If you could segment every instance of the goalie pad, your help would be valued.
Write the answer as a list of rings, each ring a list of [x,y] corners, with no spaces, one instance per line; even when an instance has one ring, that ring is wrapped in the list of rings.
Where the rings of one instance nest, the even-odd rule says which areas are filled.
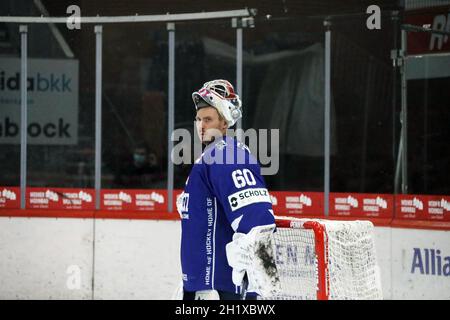
[[[203,290],[199,291],[196,291],[195,294],[195,300],[220,300],[220,297],[218,291],[214,290]]]
[[[273,232],[275,228],[275,224],[260,226],[252,228],[248,234],[236,233],[233,236],[233,241],[226,245],[226,253],[229,265],[233,268],[232,277],[233,283],[238,286],[242,286],[243,279],[246,272],[248,279],[248,292],[255,292],[264,298],[276,295],[281,291],[280,281],[275,262],[273,243]]]
[[[220,300],[220,297],[218,291],[214,290],[203,290],[199,291],[195,292],[194,300]],[[184,298],[184,294],[183,283],[181,280],[181,282],[177,287],[173,293],[171,299],[172,300],[183,300]]]

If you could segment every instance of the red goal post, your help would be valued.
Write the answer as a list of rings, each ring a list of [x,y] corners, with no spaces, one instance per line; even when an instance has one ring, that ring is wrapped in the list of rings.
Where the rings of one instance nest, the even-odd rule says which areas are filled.
[[[320,300],[337,299],[382,299],[380,273],[376,256],[373,224],[369,221],[348,221],[317,219],[305,219],[276,216],[277,229],[274,234],[275,258],[282,289],[282,293],[268,299],[316,299]]]

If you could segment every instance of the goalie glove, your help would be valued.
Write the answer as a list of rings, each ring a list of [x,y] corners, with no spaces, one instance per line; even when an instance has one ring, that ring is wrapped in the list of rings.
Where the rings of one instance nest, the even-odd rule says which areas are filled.
[[[264,298],[276,295],[281,291],[280,282],[275,262],[273,246],[273,232],[276,226],[273,224],[269,225],[253,227],[248,234],[236,233],[233,236],[233,241],[226,245],[226,253],[229,265],[233,268],[232,277],[233,283],[238,286],[243,286],[241,285],[246,272],[248,279],[248,292],[255,292]]]

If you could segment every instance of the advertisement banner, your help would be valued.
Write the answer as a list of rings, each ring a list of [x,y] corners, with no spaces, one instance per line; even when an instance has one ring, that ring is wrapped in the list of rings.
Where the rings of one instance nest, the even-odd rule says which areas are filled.
[[[79,61],[72,59],[34,59],[30,58],[27,60],[28,66],[27,91],[28,119],[28,144],[35,145],[69,145],[77,143],[78,127],[78,79]],[[20,73],[20,58],[0,57],[0,144],[20,144],[21,110]]]
[[[95,210],[95,189],[84,189],[62,188],[50,188],[30,187],[26,189],[26,207],[30,209],[66,210]]]
[[[450,52],[450,36],[442,34],[434,34],[427,32],[408,32],[407,43],[407,54],[412,55],[430,53],[435,53]],[[450,32],[450,6],[442,7],[422,9],[407,13],[405,17],[405,23],[415,26]]]
[[[450,300],[450,231],[423,230],[413,229],[392,228],[392,246],[390,247],[392,254],[391,265],[391,269],[386,271],[391,273],[393,292],[393,299],[401,299]]]
[[[330,193],[330,216],[340,216],[376,218],[392,218],[394,210],[394,197],[390,194],[374,194],[352,193]]]
[[[395,197],[396,207],[395,212],[396,218],[402,219],[417,220],[447,221],[450,221],[450,196],[430,195],[398,195]]]
[[[323,193],[317,192],[270,192],[274,213],[281,216],[285,214],[293,215],[316,216],[323,216],[324,212],[323,205],[324,200]]]
[[[138,189],[112,189],[110,190],[101,190],[100,194],[101,196],[101,201],[100,208],[101,210],[146,211],[167,211],[167,189],[146,189],[142,190]]]
[[[20,188],[18,187],[0,187],[0,209],[16,209],[20,208]]]

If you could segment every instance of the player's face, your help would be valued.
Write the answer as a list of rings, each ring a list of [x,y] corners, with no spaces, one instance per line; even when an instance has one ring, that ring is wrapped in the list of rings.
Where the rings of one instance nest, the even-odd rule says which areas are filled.
[[[219,115],[216,109],[212,107],[205,107],[198,110],[196,116],[196,125],[197,133],[202,143],[208,143],[212,141],[214,137],[221,136],[225,134],[227,125],[224,119],[220,119]]]

